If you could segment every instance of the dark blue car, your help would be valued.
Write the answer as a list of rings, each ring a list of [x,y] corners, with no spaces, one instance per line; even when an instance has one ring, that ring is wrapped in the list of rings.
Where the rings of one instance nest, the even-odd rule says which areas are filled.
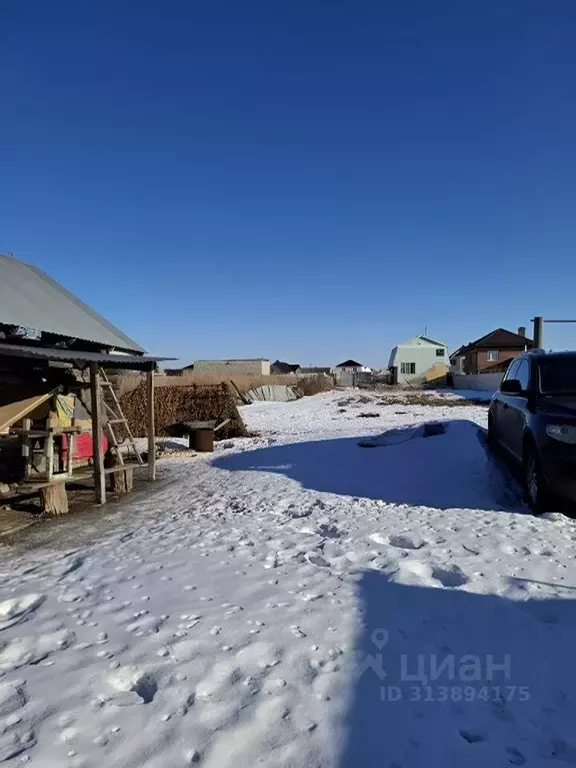
[[[522,468],[529,503],[536,513],[550,509],[555,496],[562,496],[576,502],[576,352],[561,352],[547,353],[542,350],[535,350],[516,358],[509,367],[490,405],[488,427],[489,443],[494,447],[502,447]]]

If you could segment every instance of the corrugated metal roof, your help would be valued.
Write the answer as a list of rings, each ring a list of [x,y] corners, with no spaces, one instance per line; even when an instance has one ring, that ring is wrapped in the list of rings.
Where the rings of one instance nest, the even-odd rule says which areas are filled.
[[[10,256],[0,255],[0,323],[8,324],[85,340],[133,352],[143,353],[145,350],[121,331],[43,272],[33,266],[25,264]]]
[[[131,369],[141,369],[148,368],[151,363],[174,359],[176,358],[164,358],[141,355],[117,354],[105,354],[94,352],[56,348],[48,348],[0,343],[0,355],[68,362],[96,362],[105,367],[115,367]]]

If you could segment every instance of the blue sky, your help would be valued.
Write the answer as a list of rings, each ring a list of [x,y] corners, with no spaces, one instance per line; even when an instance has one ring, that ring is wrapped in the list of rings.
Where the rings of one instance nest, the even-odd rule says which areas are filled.
[[[307,364],[334,364],[350,356],[369,364],[386,364],[392,345],[425,330],[454,348],[495,328],[528,325],[532,315],[576,317],[576,3],[572,0],[458,0],[234,2],[182,0],[69,1],[5,0],[0,4],[1,91],[0,148],[0,248],[49,272],[153,352],[177,355],[186,363],[198,357],[267,356]],[[547,345],[576,347],[576,326],[548,326]]]

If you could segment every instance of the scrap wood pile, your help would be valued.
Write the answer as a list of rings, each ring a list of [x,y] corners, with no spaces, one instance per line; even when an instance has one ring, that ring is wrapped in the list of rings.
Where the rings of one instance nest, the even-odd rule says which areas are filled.
[[[174,436],[185,434],[178,428],[183,422],[198,421],[214,421],[218,424],[230,419],[216,434],[217,439],[226,439],[248,435],[246,427],[236,406],[235,399],[229,387],[226,383],[211,385],[162,386],[155,389],[155,423],[157,436]],[[121,396],[121,406],[133,434],[140,437],[147,436],[147,410],[146,387],[144,382],[137,387]]]
[[[284,385],[263,385],[265,386],[254,387],[244,394],[249,403],[262,401],[281,402],[288,402],[296,400],[302,397],[296,387]]]

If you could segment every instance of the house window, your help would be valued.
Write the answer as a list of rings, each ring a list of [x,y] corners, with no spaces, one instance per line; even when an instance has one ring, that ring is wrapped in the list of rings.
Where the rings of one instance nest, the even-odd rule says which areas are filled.
[[[490,362],[497,362],[499,358],[499,351],[497,350],[489,350],[487,353],[487,361]]]
[[[444,357],[445,353],[445,352],[444,348],[437,348],[436,351],[436,356],[439,357]]]
[[[409,362],[405,363],[401,363],[401,374],[408,375],[414,375],[416,372],[416,364],[413,362]]]

